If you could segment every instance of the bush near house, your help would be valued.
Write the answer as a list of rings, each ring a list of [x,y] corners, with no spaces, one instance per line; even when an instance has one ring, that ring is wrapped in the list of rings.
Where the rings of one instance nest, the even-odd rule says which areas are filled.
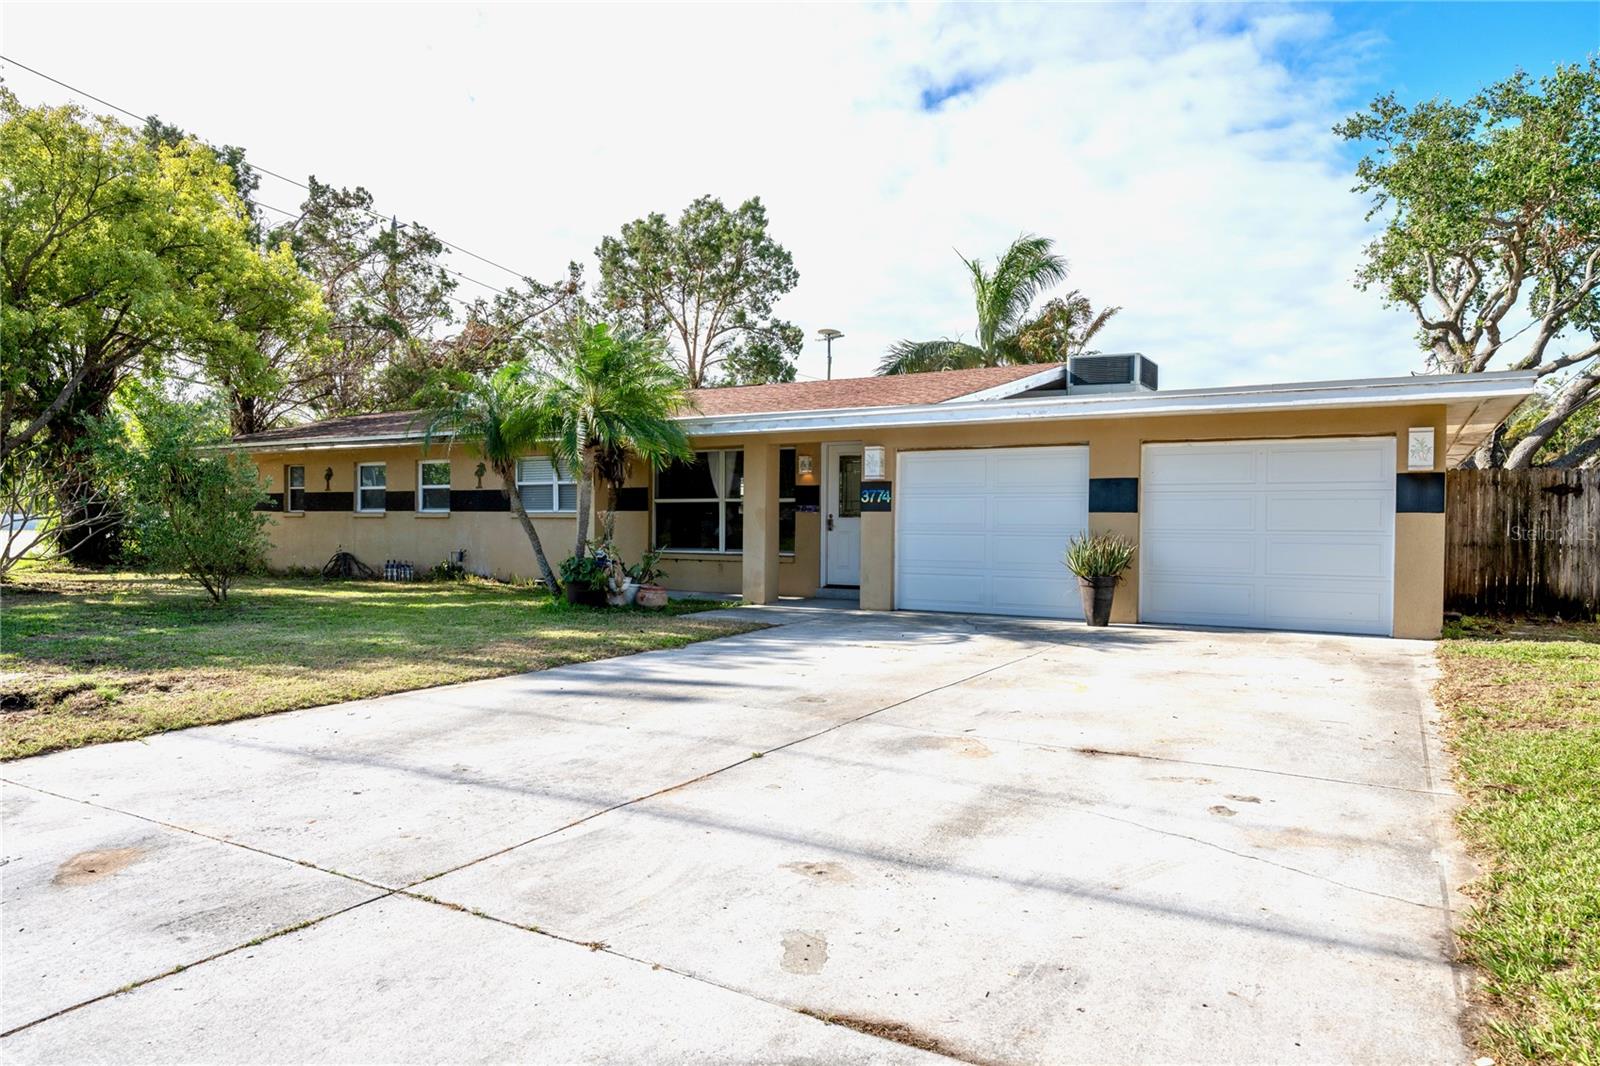
[[[0,758],[8,759],[162,731],[688,644],[761,627],[694,616],[694,612],[726,605],[715,602],[673,602],[665,611],[585,610],[531,588],[475,580],[408,584],[277,578],[244,578],[224,606],[212,605],[189,584],[170,575],[92,572],[35,566],[24,560],[1,588],[5,633],[0,659]]]
[[[1461,931],[1464,956],[1480,970],[1481,1049],[1501,1062],[1600,1063],[1600,624],[1548,625],[1470,620],[1450,627],[1438,650],[1442,674],[1437,691],[1455,757],[1458,788],[1467,802],[1458,824],[1485,871],[1469,891],[1474,900]]]

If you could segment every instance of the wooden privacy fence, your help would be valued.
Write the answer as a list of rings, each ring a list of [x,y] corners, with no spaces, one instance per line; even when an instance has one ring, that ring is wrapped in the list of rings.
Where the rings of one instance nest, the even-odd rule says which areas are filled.
[[[1536,470],[1461,470],[1447,473],[1445,608],[1464,612],[1557,614],[1570,618],[1592,618],[1600,608],[1600,471]]]

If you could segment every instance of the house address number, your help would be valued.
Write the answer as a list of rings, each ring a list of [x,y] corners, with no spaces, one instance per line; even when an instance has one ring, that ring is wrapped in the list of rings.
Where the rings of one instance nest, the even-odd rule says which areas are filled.
[[[889,512],[892,508],[892,484],[888,481],[863,481],[861,485],[860,497],[861,511],[866,512]]]

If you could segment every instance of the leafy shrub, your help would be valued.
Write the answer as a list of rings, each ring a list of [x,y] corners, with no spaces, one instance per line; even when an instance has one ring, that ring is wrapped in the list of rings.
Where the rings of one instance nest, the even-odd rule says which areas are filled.
[[[151,387],[130,387],[125,396],[126,420],[104,419],[97,428],[96,462],[123,487],[126,524],[138,563],[157,571],[178,571],[200,583],[215,602],[224,602],[235,578],[264,569],[267,550],[266,516],[256,510],[265,495],[255,467],[243,453],[228,450],[224,427],[208,407],[170,399]]]
[[[1070,571],[1081,578],[1118,577],[1131,565],[1136,546],[1128,539],[1115,534],[1081,534],[1070,538],[1063,561]]]

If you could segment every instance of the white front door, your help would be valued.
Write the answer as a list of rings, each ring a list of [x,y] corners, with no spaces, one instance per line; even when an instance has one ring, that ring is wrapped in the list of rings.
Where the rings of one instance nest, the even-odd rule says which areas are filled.
[[[838,586],[860,586],[860,494],[862,459],[862,446],[858,444],[825,445],[823,500],[824,525],[823,566],[824,584]]]
[[[1143,454],[1139,580],[1142,621],[1256,628],[1387,634],[1392,630],[1396,445],[1392,437],[1350,439],[1253,441],[1144,445]]]
[[[1068,540],[1088,527],[1089,448],[1080,446],[902,452],[896,456],[896,502],[895,601],[897,608],[1069,618],[1083,617],[1076,582],[1061,560]]]

